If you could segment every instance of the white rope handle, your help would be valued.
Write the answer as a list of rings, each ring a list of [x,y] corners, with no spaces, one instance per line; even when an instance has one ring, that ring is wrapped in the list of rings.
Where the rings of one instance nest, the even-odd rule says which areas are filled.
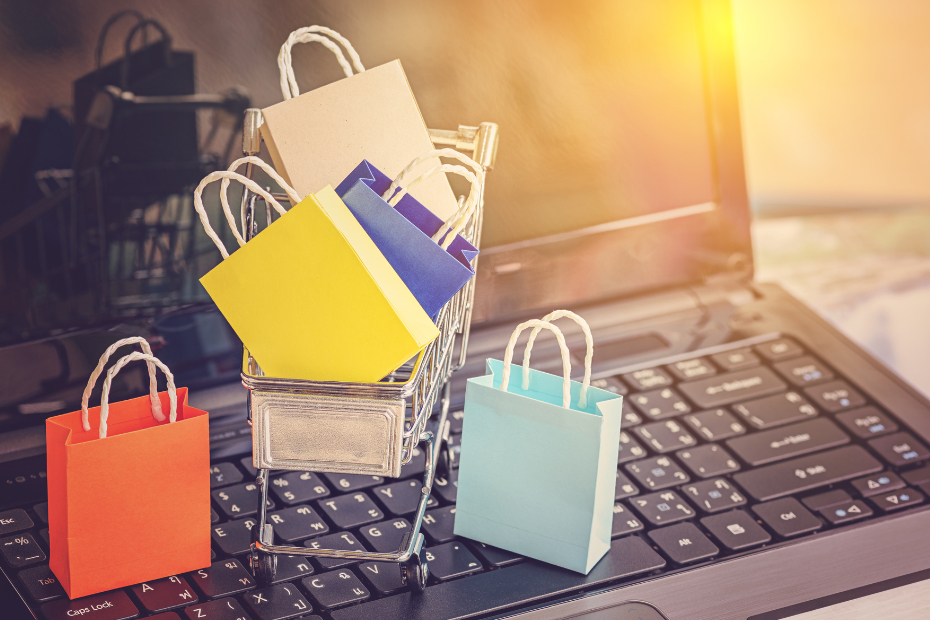
[[[280,49],[277,62],[279,69],[281,91],[285,100],[297,97],[300,93],[293,70],[291,48],[297,43],[319,42],[332,51],[347,77],[353,77],[352,68],[346,60],[342,50],[330,39],[322,35],[326,35],[342,44],[346,49],[356,70],[360,73],[365,71],[358,54],[350,42],[337,32],[326,27],[314,25],[307,27],[300,28],[291,33]]]
[[[251,163],[263,169],[286,193],[292,207],[300,201],[300,197],[294,189],[266,162],[255,156],[245,156],[234,161],[226,170],[233,172],[243,164]],[[233,217],[227,194],[230,183],[230,178],[223,178],[220,191],[220,201],[228,222],[234,233],[236,240],[241,248],[247,242],[240,233]]]
[[[147,340],[141,337],[128,337],[120,340],[109,346],[101,356],[96,367],[91,374],[82,396],[82,426],[85,432],[90,430],[88,406],[90,397],[93,389],[106,364],[115,351],[124,346],[134,344],[139,344],[145,354],[152,355],[152,351]],[[150,387],[150,397],[152,412],[156,420],[161,421],[165,419],[158,394],[155,364],[151,362],[147,362]]]
[[[252,180],[238,173],[227,171],[217,171],[207,174],[194,191],[194,206],[199,215],[202,224],[208,236],[216,245],[224,259],[228,258],[229,254],[222,242],[210,224],[209,219],[203,204],[202,193],[206,185],[216,180],[229,178],[238,181],[252,191],[261,196],[282,215],[286,213],[286,209],[277,202],[271,194]],[[238,231],[228,201],[221,201],[227,220],[232,229],[240,246],[246,244]]]
[[[550,323],[534,319],[523,323],[517,326],[508,343],[504,359],[501,389],[506,392],[508,386],[513,353],[518,337],[523,330],[531,327],[550,330],[555,334],[561,350],[563,370],[563,401],[562,405],[565,409],[570,407],[571,366],[569,353],[563,336],[560,330]],[[525,369],[528,365],[528,357],[523,364]]]
[[[444,222],[433,236],[432,240],[438,243],[446,231],[453,226],[453,222],[459,221],[455,225],[454,234],[449,234],[442,244],[442,249],[447,249],[467,220],[464,216],[460,215],[460,211],[464,210],[469,217],[479,192],[478,177],[471,171],[462,166],[450,164],[442,164],[428,170],[411,181],[407,186],[402,188],[388,200],[388,204],[393,207],[411,190],[430,176],[440,172],[449,172],[461,175],[471,183],[471,190],[464,206],[456,211],[448,220]]]
[[[107,422],[109,410],[109,404],[108,399],[112,381],[116,374],[128,363],[138,360],[143,360],[156,366],[163,371],[166,377],[170,408],[168,420],[170,424],[176,421],[177,413],[177,396],[173,375],[164,363],[151,355],[139,352],[132,352],[119,360],[108,372],[104,384],[101,398],[99,438],[104,439],[107,435]],[[164,421],[164,415],[159,420],[158,416],[154,416],[154,409],[152,414],[159,422]]]
[[[580,326],[584,333],[586,342],[585,371],[582,387],[578,404],[579,408],[585,408],[587,404],[587,391],[590,384],[591,368],[594,347],[592,334],[586,321],[575,313],[567,310],[556,310],[544,316],[541,320],[546,323],[562,318],[569,318],[573,320]],[[536,326],[531,333],[524,353],[522,389],[528,389],[529,379],[529,359],[534,342],[541,328]]]
[[[429,150],[409,163],[397,176],[382,196],[386,200],[393,196],[402,179],[427,160],[440,157],[453,158],[472,168],[482,189],[485,181],[485,170],[480,164],[457,150],[446,148]],[[449,235],[448,242],[443,245],[444,250],[467,224],[477,207],[477,199],[481,194],[480,190],[476,193],[473,185],[467,201],[464,206],[460,203],[456,213],[447,220],[433,236],[433,240],[438,242],[449,228],[454,228],[454,234]]]

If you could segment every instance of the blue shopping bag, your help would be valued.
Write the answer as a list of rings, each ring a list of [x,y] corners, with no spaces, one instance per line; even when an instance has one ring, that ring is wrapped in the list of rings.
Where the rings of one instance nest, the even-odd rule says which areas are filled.
[[[467,380],[454,534],[582,573],[587,574],[610,547],[623,396],[589,386],[591,348],[588,353],[584,383],[570,381],[570,364],[564,340],[559,330],[544,320],[523,322],[513,334],[503,361],[488,359],[486,375]],[[530,326],[555,332],[563,355],[563,378],[528,368],[528,344],[522,380],[518,373],[508,374],[514,345],[520,332]]]
[[[391,186],[391,180],[365,159],[336,188],[337,193],[429,316],[435,318],[441,309],[475,274],[471,262],[479,251],[457,233],[446,249],[431,238],[445,223],[407,192],[402,196],[396,206],[392,206],[380,196]],[[455,233],[448,231],[439,241],[444,242],[447,236]],[[458,167],[442,166],[446,170]]]

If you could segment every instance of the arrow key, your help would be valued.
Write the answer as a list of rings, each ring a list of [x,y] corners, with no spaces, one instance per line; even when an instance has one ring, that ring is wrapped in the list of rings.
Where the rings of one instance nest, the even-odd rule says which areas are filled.
[[[895,474],[890,472],[885,472],[861,478],[852,481],[852,485],[859,493],[863,497],[870,497],[882,493],[901,488],[905,486],[905,482]]]
[[[919,491],[911,488],[904,488],[890,493],[878,495],[869,499],[880,509],[886,512],[897,510],[914,505],[922,503],[925,498]]]
[[[840,525],[872,515],[873,511],[865,503],[860,500],[854,500],[850,502],[837,505],[821,510],[820,514],[825,518],[833,525]]]

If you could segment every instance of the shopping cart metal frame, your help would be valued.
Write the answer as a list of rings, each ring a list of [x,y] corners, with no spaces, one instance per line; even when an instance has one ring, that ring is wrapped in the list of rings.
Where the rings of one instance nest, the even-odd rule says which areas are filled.
[[[276,556],[281,554],[343,559],[400,563],[402,580],[415,591],[423,591],[430,573],[422,554],[424,539],[421,529],[436,473],[448,475],[453,467],[453,455],[448,446],[449,428],[450,376],[465,364],[474,296],[474,277],[441,310],[435,321],[441,334],[411,362],[377,383],[351,383],[293,380],[265,376],[254,358],[244,349],[241,379],[248,392],[249,421],[255,434],[256,402],[265,399],[311,404],[325,402],[329,405],[344,406],[347,413],[360,403],[378,401],[396,406],[405,418],[398,459],[392,471],[394,477],[400,474],[400,466],[410,461],[417,445],[426,444],[423,486],[411,527],[394,553],[308,548],[274,544],[273,526],[266,522],[270,469],[260,467],[260,454],[252,454],[258,474],[256,480],[259,491],[257,525],[253,527],[250,563],[254,575],[263,585],[273,582],[276,570]],[[498,143],[498,126],[493,123],[483,123],[478,126],[461,126],[456,130],[428,130],[436,148],[452,148],[470,155],[486,172],[494,167]],[[243,153],[248,157],[260,152],[262,116],[259,109],[248,109],[243,128]],[[256,202],[259,197],[245,188],[241,205],[243,236],[248,240],[259,231]],[[461,234],[476,247],[480,247],[484,202],[484,182],[478,187],[477,210]],[[425,428],[441,395],[437,429],[438,439]],[[273,218],[270,206],[265,204],[265,223],[270,224]],[[371,473],[342,467],[336,473]],[[246,164],[245,176],[251,178],[254,166]],[[275,200],[287,200],[287,195],[274,193]],[[453,353],[458,343],[458,358],[453,364]],[[301,471],[297,465],[284,468]]]

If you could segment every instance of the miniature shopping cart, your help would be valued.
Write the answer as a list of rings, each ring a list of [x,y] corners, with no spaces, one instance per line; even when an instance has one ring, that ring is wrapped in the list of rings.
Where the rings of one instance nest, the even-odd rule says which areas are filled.
[[[451,373],[463,366],[466,356],[475,282],[473,277],[440,311],[436,320],[440,335],[413,360],[377,383],[351,383],[298,380],[265,376],[247,349],[243,356],[242,383],[249,391],[249,420],[252,426],[254,466],[258,469],[257,484],[259,489],[258,522],[253,531],[250,561],[254,575],[261,583],[273,583],[278,554],[400,563],[402,580],[416,591],[424,590],[429,570],[422,556],[424,537],[420,530],[436,473],[449,475],[453,458],[447,444],[449,429],[448,415]],[[424,481],[412,525],[395,553],[304,548],[274,544],[273,524],[267,522],[266,511],[270,469],[359,474],[398,477],[403,464],[410,462],[419,443],[426,443]],[[498,143],[498,127],[491,122],[475,127],[460,126],[457,131],[429,130],[435,147],[468,152],[485,172],[493,167]],[[243,236],[248,240],[258,231],[258,220],[272,221],[271,209],[266,205],[264,219],[256,213],[257,196],[246,189],[242,201]],[[258,154],[260,143],[261,110],[247,110],[242,139],[245,156]],[[480,175],[476,213],[460,234],[474,246],[479,247],[483,210],[484,175]],[[442,393],[436,439],[425,427]],[[458,345],[458,360],[453,365],[453,350]],[[286,195],[273,195],[277,200],[287,200]],[[247,164],[246,176],[251,176],[252,166]]]

